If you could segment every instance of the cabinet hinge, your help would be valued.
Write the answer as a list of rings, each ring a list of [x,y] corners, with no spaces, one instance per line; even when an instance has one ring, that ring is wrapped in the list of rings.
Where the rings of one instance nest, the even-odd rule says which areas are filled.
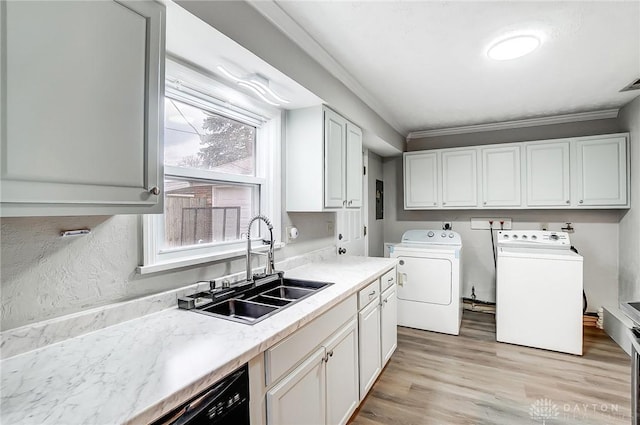
[[[368,235],[367,234],[367,226],[364,226],[364,236]]]

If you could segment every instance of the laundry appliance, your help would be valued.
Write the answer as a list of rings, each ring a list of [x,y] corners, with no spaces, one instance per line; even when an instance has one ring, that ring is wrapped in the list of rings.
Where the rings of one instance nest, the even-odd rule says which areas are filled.
[[[408,230],[402,237],[401,243],[390,247],[390,257],[398,259],[398,325],[425,330],[458,335],[460,328],[463,304],[461,298],[462,241],[459,233],[449,230]]]
[[[583,343],[583,257],[572,250],[568,233],[536,230],[530,231],[498,231],[497,248],[496,311],[496,341],[574,354],[582,355]]]

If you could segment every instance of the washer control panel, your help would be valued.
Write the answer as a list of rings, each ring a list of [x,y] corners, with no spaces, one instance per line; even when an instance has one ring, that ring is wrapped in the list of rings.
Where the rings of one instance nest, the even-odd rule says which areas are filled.
[[[498,231],[498,237],[497,244],[500,246],[523,247],[538,247],[548,249],[569,249],[571,245],[570,241],[569,234],[565,232],[559,232],[536,230],[511,230],[509,231]]]
[[[456,232],[449,230],[438,230],[434,229],[432,230],[410,230],[405,232],[402,237],[402,243],[428,244],[445,245],[461,245],[462,243],[460,235]]]

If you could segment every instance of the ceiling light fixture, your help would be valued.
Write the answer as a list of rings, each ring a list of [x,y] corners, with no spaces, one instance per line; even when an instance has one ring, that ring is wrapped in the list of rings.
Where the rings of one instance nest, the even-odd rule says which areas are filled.
[[[496,42],[488,49],[487,53],[488,57],[494,60],[510,60],[524,56],[532,52],[539,47],[541,43],[539,38],[532,35],[520,35],[508,38]]]
[[[290,103],[290,101],[284,98],[270,88],[268,79],[262,75],[254,74],[244,77],[239,77],[220,65],[216,67],[225,77],[235,82],[242,87],[248,88],[257,95],[264,101],[274,106],[280,106],[280,103]]]

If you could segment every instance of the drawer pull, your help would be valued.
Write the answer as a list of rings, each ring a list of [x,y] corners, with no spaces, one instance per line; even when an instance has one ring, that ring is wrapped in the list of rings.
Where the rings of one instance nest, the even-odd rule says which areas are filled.
[[[370,299],[372,296],[375,296],[376,292],[375,290],[371,292],[370,291],[369,295]]]

